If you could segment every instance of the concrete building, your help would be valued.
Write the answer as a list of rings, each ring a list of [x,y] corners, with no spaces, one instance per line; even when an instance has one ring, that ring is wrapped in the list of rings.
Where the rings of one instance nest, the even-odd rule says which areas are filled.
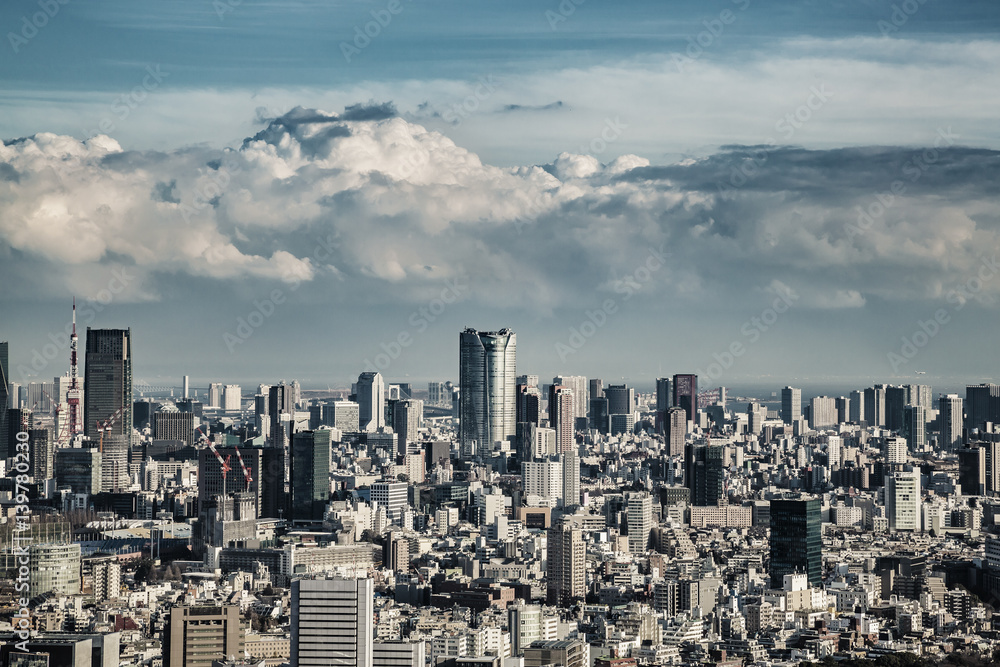
[[[193,606],[180,605],[170,609],[164,635],[164,667],[212,667],[214,661],[234,656],[241,658],[244,654],[244,634],[241,626],[239,606],[233,605],[215,605]]]
[[[291,667],[374,667],[373,627],[373,602],[374,588],[372,579],[345,580],[341,579],[297,579],[292,582],[291,595]]]

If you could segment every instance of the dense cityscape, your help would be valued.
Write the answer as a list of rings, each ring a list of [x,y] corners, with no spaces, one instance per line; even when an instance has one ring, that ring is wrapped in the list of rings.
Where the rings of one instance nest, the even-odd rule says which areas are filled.
[[[969,384],[963,397],[921,384],[875,384],[838,397],[803,398],[802,389],[786,385],[763,397],[731,397],[690,373],[660,377],[651,393],[597,378],[563,375],[546,382],[516,366],[517,335],[511,330],[458,332],[458,378],[416,387],[364,369],[348,391],[302,389],[296,380],[246,387],[221,381],[202,386],[155,387],[135,382],[131,329],[75,329],[65,340],[68,371],[49,382],[15,382],[8,342],[0,347],[0,441],[7,446],[2,492],[0,665],[187,666],[354,665],[362,667],[627,667],[633,665],[783,665],[843,661],[989,660],[1000,647],[1000,450],[1000,385]]]

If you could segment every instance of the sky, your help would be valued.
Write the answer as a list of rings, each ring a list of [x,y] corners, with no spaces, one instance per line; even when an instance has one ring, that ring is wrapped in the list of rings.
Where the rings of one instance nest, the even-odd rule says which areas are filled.
[[[0,11],[0,340],[10,340],[12,381],[52,378],[69,367],[65,331],[75,296],[80,327],[133,328],[135,380],[152,385],[219,381],[251,383],[297,378],[306,387],[343,387],[364,370],[379,370],[391,381],[457,380],[458,332],[467,327],[518,332],[518,370],[541,375],[580,374],[651,387],[656,377],[697,371],[703,386],[861,386],[874,381],[929,383],[942,390],[996,378],[1000,152],[1000,7],[994,2],[923,0],[648,2],[581,0],[481,3],[408,0],[274,2],[250,0],[9,0]]]

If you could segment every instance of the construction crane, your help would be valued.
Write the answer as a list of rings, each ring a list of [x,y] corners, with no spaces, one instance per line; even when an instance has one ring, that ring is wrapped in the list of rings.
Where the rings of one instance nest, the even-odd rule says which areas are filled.
[[[238,460],[243,472],[245,478],[246,484],[245,491],[249,491],[252,480],[253,482],[252,476],[245,464],[240,451],[238,447],[234,445],[234,447]]]
[[[97,428],[100,434],[99,441],[99,450],[103,455],[103,440],[105,432],[109,432],[114,424],[120,419],[124,412],[124,408],[120,408],[108,418],[103,424],[99,421],[97,421]]]
[[[228,455],[225,459],[223,459],[213,443],[209,443],[209,449],[215,456],[220,463],[223,482],[222,488],[224,495],[227,491],[226,482],[227,475],[231,468],[229,464],[232,455]]]

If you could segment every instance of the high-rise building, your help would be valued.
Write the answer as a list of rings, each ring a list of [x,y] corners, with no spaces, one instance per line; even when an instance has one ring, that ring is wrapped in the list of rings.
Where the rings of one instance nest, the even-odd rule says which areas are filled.
[[[104,423],[120,411],[119,415],[104,433],[105,442],[112,436],[121,436],[127,449],[130,444],[133,421],[132,414],[132,355],[130,330],[87,328],[84,394],[84,433],[95,441],[99,440],[98,423]]]
[[[761,434],[763,427],[763,423],[767,415],[767,408],[756,402],[748,403],[747,415],[748,419],[747,423],[748,433],[755,436]]]
[[[254,478],[260,480],[261,507],[258,514],[262,518],[283,518],[287,513],[287,498],[286,494],[287,468],[286,453],[284,447],[266,447],[261,450],[261,463],[262,469],[260,475]]]
[[[44,428],[37,428],[29,431],[30,455],[31,472],[33,479],[37,482],[52,478],[54,471],[54,456],[56,443],[49,430]]]
[[[904,437],[898,436],[890,436],[885,438],[883,452],[886,463],[891,465],[898,464],[904,464],[908,459],[908,448],[907,441]]]
[[[292,435],[290,450],[289,518],[293,521],[322,521],[330,496],[330,486],[331,432],[325,429],[320,430],[299,432]]]
[[[547,566],[546,575],[547,591],[546,595],[548,604],[569,607],[576,601],[583,600],[586,594],[586,552],[581,529],[564,525],[549,528],[547,535]]]
[[[921,527],[920,494],[920,471],[895,471],[886,475],[884,488],[886,512],[890,531],[904,530],[919,531]]]
[[[560,460],[562,476],[562,490],[561,494],[564,506],[569,507],[580,504],[581,498],[580,469],[580,458],[575,447],[560,454]]]
[[[665,422],[665,437],[669,456],[683,456],[685,451],[685,441],[688,428],[688,422],[686,416],[686,412],[683,408],[675,407],[667,408]]]
[[[230,656],[243,656],[245,648],[244,634],[242,630],[239,605],[209,605],[195,606],[179,605],[170,609],[164,634],[163,651],[163,667],[211,667],[214,661],[221,661]]]
[[[221,383],[210,383],[209,388],[209,405],[214,408],[219,408],[223,407],[223,397],[224,385]]]
[[[448,391],[444,382],[432,381],[428,383],[428,403],[431,405],[441,405],[450,401],[450,392]]]
[[[926,425],[926,408],[918,405],[908,405],[904,407],[903,413],[902,434],[907,439],[910,451],[915,452],[921,452],[925,449],[926,443],[925,431]]]
[[[537,496],[552,505],[558,504],[562,497],[563,489],[563,469],[558,461],[550,460],[522,462],[522,485],[525,496]]]
[[[863,391],[855,390],[850,393],[849,400],[849,422],[859,423],[865,420],[865,395]]]
[[[394,409],[394,420],[393,429],[397,435],[397,456],[405,456],[409,450],[408,445],[419,448],[417,443],[419,427],[423,417],[423,401],[418,399],[405,399],[397,402]]]
[[[907,398],[908,392],[906,387],[890,385],[885,388],[886,421],[885,425],[887,429],[897,432],[903,430],[903,414],[904,408],[907,403]]]
[[[540,422],[541,392],[537,387],[519,383],[516,387],[516,423],[531,423],[537,426]]]
[[[724,484],[725,479],[724,456],[724,447],[720,445],[713,445],[698,443],[688,443],[685,449],[685,473],[686,484],[690,491],[691,504],[697,506],[713,506],[725,499]]]
[[[195,422],[195,417],[193,413],[161,411],[154,412],[153,418],[154,432],[154,438],[158,440],[181,440],[188,446],[193,446],[194,442]]]
[[[81,590],[81,545],[77,543],[54,542],[33,544],[28,548],[29,564],[29,597],[33,598],[51,592],[59,596],[67,596],[78,595]]]
[[[955,393],[939,397],[939,444],[946,451],[953,451],[961,447],[963,440],[963,399]]]
[[[782,389],[781,419],[786,424],[791,424],[801,416],[801,389],[787,386]]]
[[[539,605],[526,605],[523,600],[519,600],[517,604],[511,604],[508,608],[508,625],[511,635],[511,655],[515,657],[521,655],[526,648],[536,641],[542,639],[543,616],[542,609]]]
[[[685,409],[688,421],[695,421],[698,409],[697,398],[697,375],[689,374],[677,374],[673,376],[673,405],[677,407],[681,407]]]
[[[588,379],[584,376],[557,376],[553,378],[552,384],[562,386],[571,389],[574,397],[573,406],[573,419],[584,418],[588,416],[589,409],[588,386]]]
[[[101,492],[101,454],[96,448],[63,448],[55,451],[55,476],[57,489],[70,489],[73,493],[93,495]]]
[[[933,409],[933,398],[931,386],[927,385],[910,384],[906,386],[906,396],[907,404],[923,407],[927,409]]]
[[[291,645],[290,658],[292,667],[373,667],[373,640],[374,588],[372,579],[343,580],[339,579],[297,579],[292,581],[290,610],[291,620]]]
[[[382,375],[377,372],[364,372],[359,375],[356,385],[356,399],[359,406],[359,427],[362,432],[374,432],[386,425],[384,421],[385,403],[385,384]]]
[[[634,414],[635,409],[635,390],[624,384],[618,385],[611,384],[603,390],[608,402],[608,415]]]
[[[589,379],[589,400],[604,397],[603,388],[603,381],[598,378]]]
[[[784,575],[798,572],[806,574],[810,586],[820,587],[822,583],[822,528],[821,501],[817,499],[774,499],[770,505],[770,575],[772,588],[780,588],[783,584]]]
[[[240,385],[230,384],[223,387],[223,409],[228,412],[237,412],[241,411],[242,399],[241,389]]]
[[[575,448],[575,426],[574,407],[576,398],[572,389],[558,385],[552,384],[550,388],[548,405],[549,421],[549,427],[556,429],[557,445],[557,451],[561,453]]]
[[[399,524],[402,518],[403,512],[410,507],[408,497],[409,485],[404,482],[377,482],[370,485],[370,496],[372,504],[385,509],[390,520],[394,523]]]
[[[667,414],[667,410],[672,407],[672,387],[670,378],[656,378],[656,403],[655,426],[658,433],[665,433],[667,428],[666,422]]]
[[[227,461],[230,468],[224,479],[222,472],[222,467],[214,453],[208,449],[201,449],[198,453],[198,508],[199,516],[204,516],[208,503],[219,496],[230,496],[236,493],[250,493],[255,499],[255,510],[260,513],[263,507],[263,477],[264,467],[263,458],[267,450],[263,448],[245,447],[241,449],[234,447],[217,447],[216,451],[223,461]],[[252,481],[248,483],[239,462],[241,457]]]
[[[343,433],[353,433],[359,431],[360,419],[360,407],[358,403],[351,401],[336,401],[327,406],[323,406],[324,412],[328,410],[332,411],[332,426],[338,429]]]
[[[594,429],[604,434],[608,434],[610,430],[610,412],[609,414],[610,404],[609,399],[605,397],[599,397],[591,400],[590,417],[590,428]]]
[[[268,387],[267,415],[269,419],[269,441],[272,446],[284,448],[287,443],[294,428],[295,402],[295,395],[294,386],[282,383]]]
[[[648,492],[630,492],[627,497],[628,542],[630,551],[634,554],[645,553],[652,528],[652,500]]]
[[[974,496],[982,496],[987,494],[986,453],[986,448],[977,443],[971,443],[968,447],[957,450],[959,465],[959,482],[963,495]]]
[[[480,332],[470,328],[460,333],[460,393],[459,398],[460,412],[459,439],[462,455],[466,458],[492,451],[494,443],[507,440],[516,434],[516,410],[515,391],[516,369],[516,334],[507,328],[496,332]]]
[[[864,390],[864,419],[869,426],[874,426],[881,427],[886,426],[886,386],[878,384]]]
[[[975,429],[982,431],[986,423],[997,423],[1000,419],[1000,385],[994,384],[967,385],[966,394],[966,427],[970,432]]]
[[[835,398],[824,396],[819,396],[811,399],[810,404],[810,426],[814,429],[826,428],[835,425],[837,415]]]

